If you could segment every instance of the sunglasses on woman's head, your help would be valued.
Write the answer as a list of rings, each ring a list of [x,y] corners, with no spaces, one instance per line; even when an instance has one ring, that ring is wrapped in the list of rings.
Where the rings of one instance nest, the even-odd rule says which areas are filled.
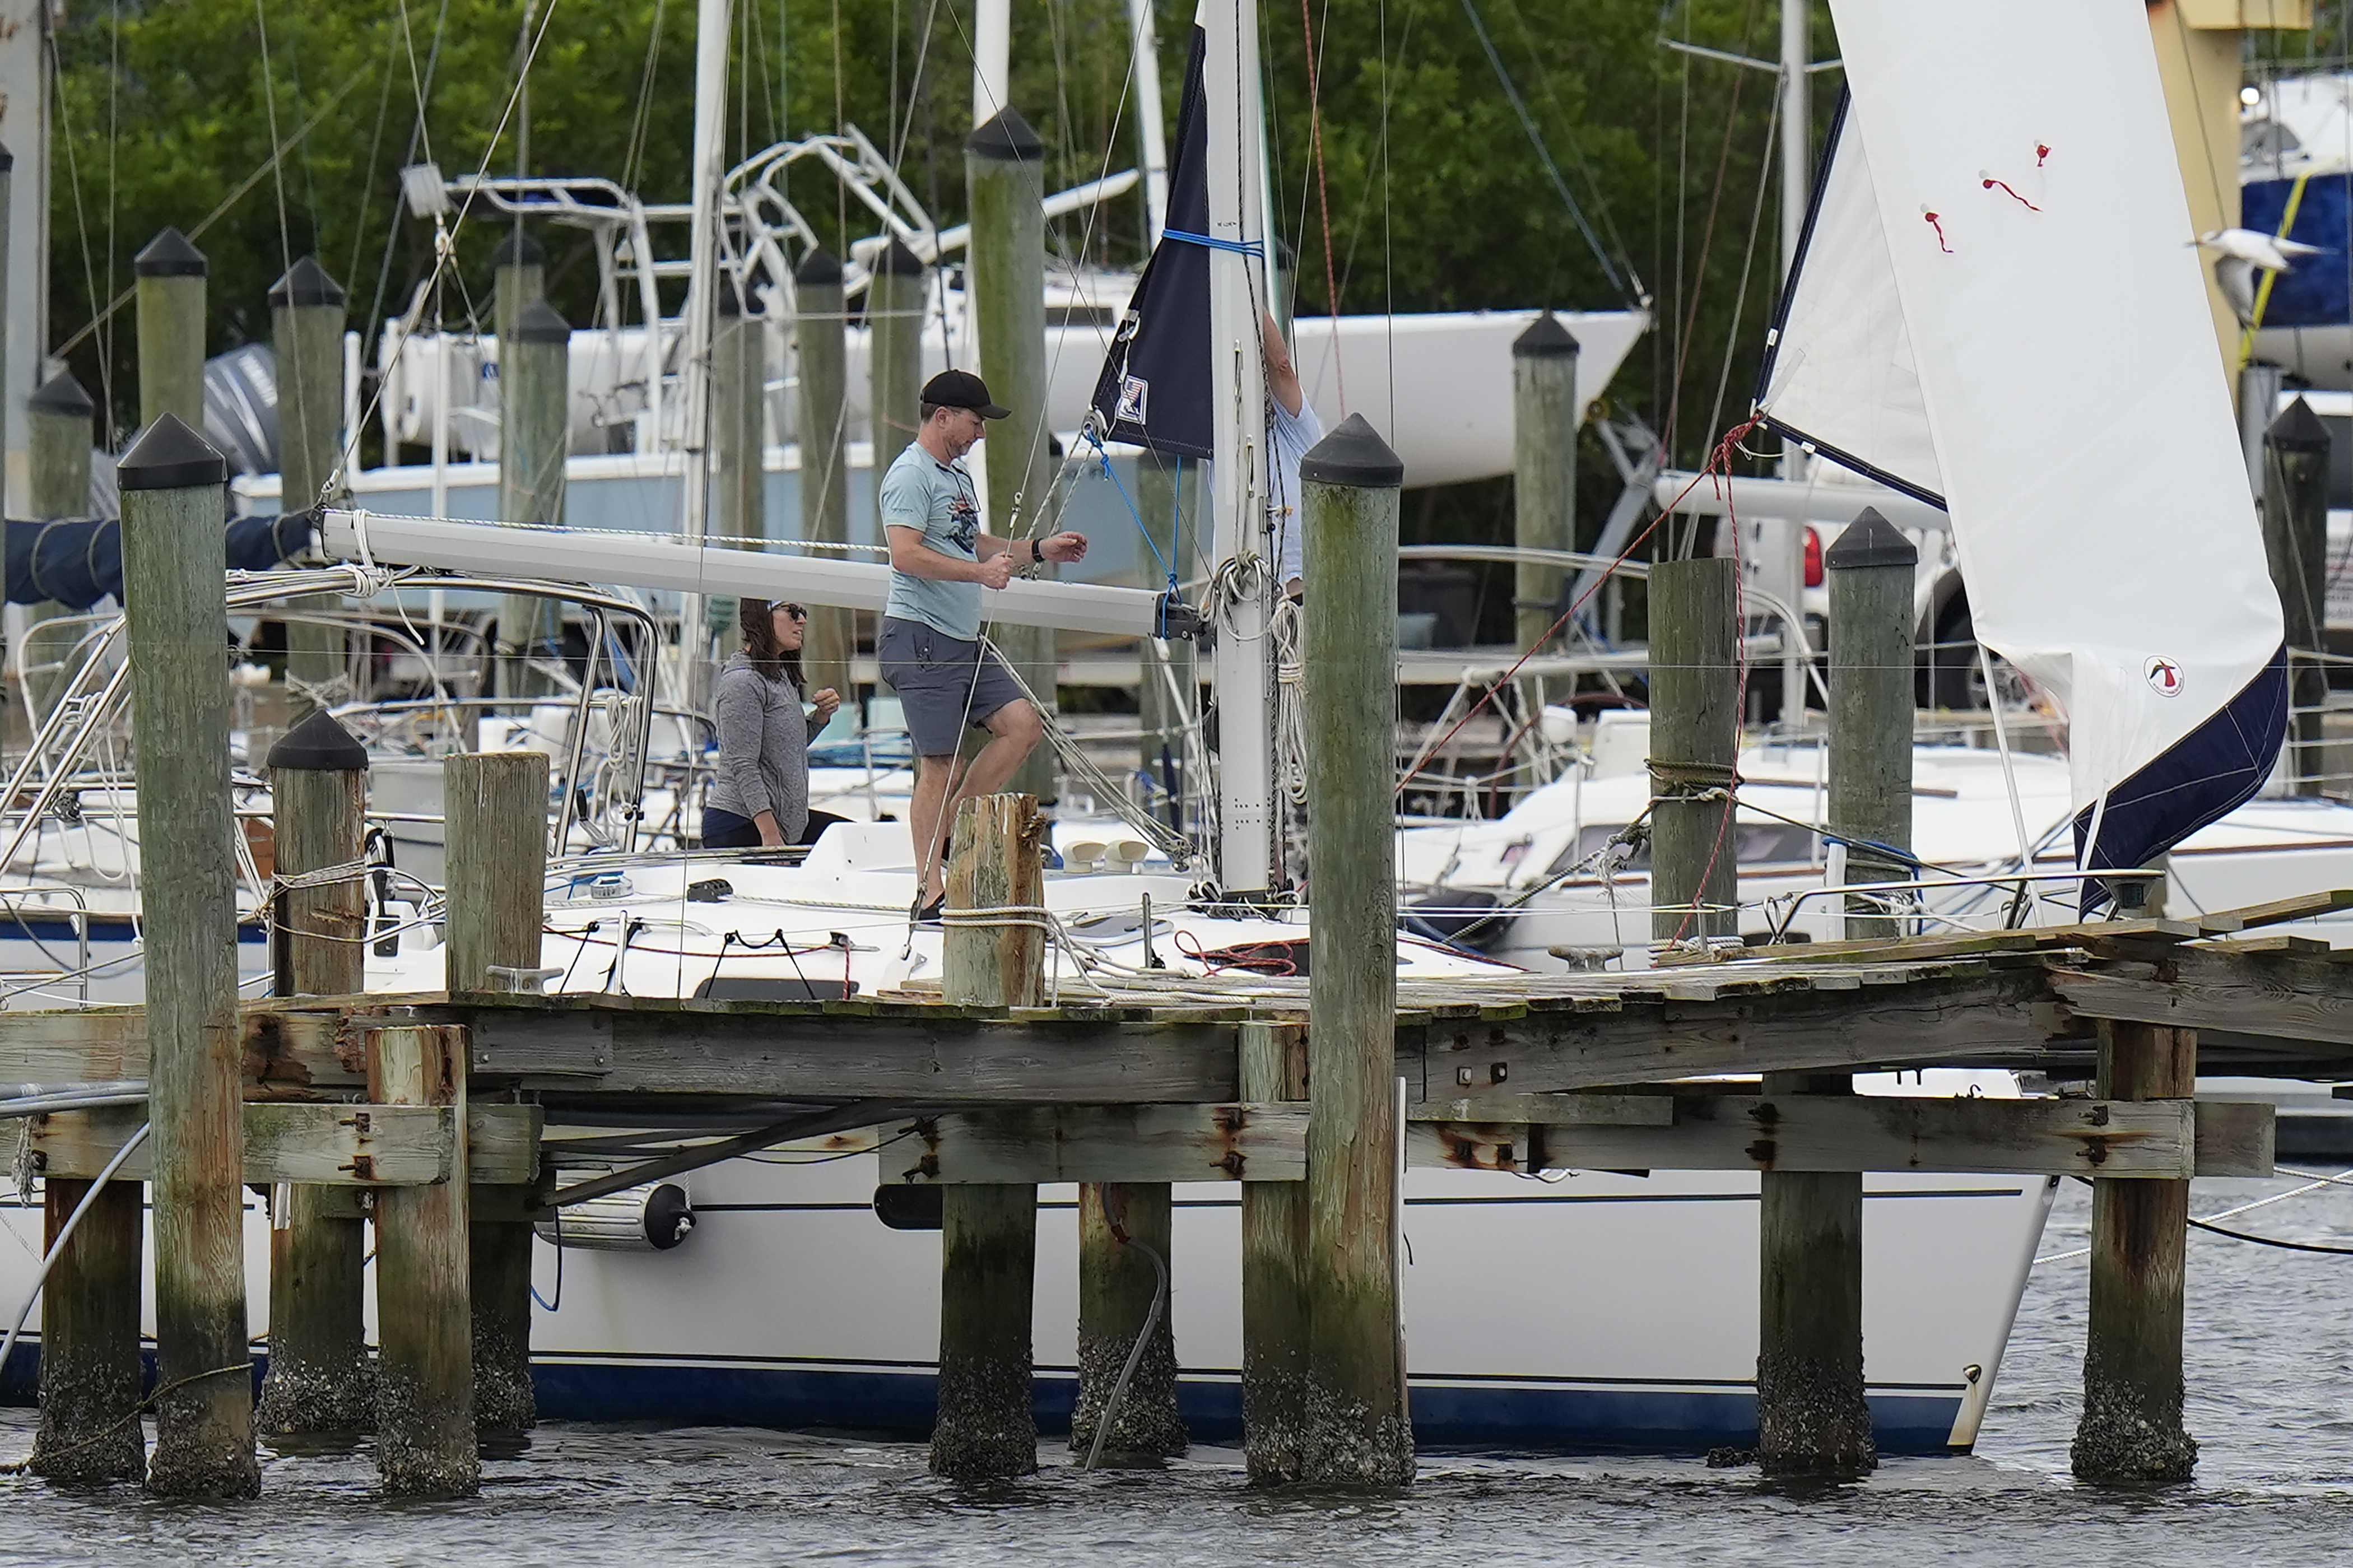
[[[772,611],[781,611],[797,620],[807,621],[810,613],[806,607],[797,603],[779,601],[773,601],[769,606]]]

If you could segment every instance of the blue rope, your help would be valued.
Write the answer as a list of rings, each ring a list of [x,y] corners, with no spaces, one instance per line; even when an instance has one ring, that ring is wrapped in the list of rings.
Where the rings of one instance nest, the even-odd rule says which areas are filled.
[[[1179,590],[1179,580],[1141,517],[1140,510],[1117,477],[1100,437],[1090,428],[1085,434],[1091,445],[1094,447],[1102,471],[1113,484],[1130,511],[1132,518],[1166,576],[1172,595]]]
[[[1162,238],[1176,240],[1219,250],[1255,257],[1263,255],[1262,242],[1228,240],[1203,234],[1164,227]]]

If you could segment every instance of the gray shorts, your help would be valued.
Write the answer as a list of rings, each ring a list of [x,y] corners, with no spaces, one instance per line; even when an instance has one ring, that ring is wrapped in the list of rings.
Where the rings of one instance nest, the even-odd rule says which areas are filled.
[[[1012,702],[1027,700],[1023,691],[992,649],[980,641],[954,638],[923,622],[888,617],[882,620],[875,648],[881,675],[898,695],[914,749],[919,756],[954,756],[965,727],[984,728],[986,720]]]

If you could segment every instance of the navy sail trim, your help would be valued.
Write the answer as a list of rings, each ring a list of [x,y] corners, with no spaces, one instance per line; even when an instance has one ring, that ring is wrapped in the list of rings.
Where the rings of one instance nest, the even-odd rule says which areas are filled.
[[[2206,721],[2107,792],[2104,812],[2096,805],[2079,813],[2073,824],[2078,863],[2088,869],[2139,868],[2251,799],[2273,772],[2286,733],[2290,680],[2284,643],[2266,666]],[[2081,908],[2086,917],[2110,902],[2115,889],[2108,884],[2091,879],[2084,885]],[[2095,813],[2099,817],[2099,841],[2084,852]]]

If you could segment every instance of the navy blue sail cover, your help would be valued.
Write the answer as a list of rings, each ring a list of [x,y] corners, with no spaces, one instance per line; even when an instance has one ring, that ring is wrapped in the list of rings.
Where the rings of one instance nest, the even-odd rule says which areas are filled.
[[[1148,260],[1116,332],[1092,401],[1108,437],[1165,453],[1207,459],[1212,456],[1213,423],[1209,352],[1209,247],[1188,237],[1205,236],[1208,228],[1206,114],[1203,84],[1205,37],[1198,26],[1193,33],[1172,156],[1166,232]]]
[[[2140,868],[2253,797],[2277,763],[2289,717],[2290,680],[2284,644],[2271,662],[2212,717],[2109,791],[2104,811],[2089,807],[2077,815],[2073,826],[2078,865],[2089,869]],[[2113,885],[2086,880],[2080,908],[2088,918],[2113,898]],[[2100,835],[2086,858],[2085,845],[2096,815]]]
[[[71,610],[86,610],[107,597],[122,597],[121,525],[118,520],[86,519],[48,521],[5,521],[6,600],[24,605],[53,600]],[[280,515],[234,518],[226,524],[227,564],[230,570],[268,571],[308,548],[315,526],[313,514],[304,511]]]

